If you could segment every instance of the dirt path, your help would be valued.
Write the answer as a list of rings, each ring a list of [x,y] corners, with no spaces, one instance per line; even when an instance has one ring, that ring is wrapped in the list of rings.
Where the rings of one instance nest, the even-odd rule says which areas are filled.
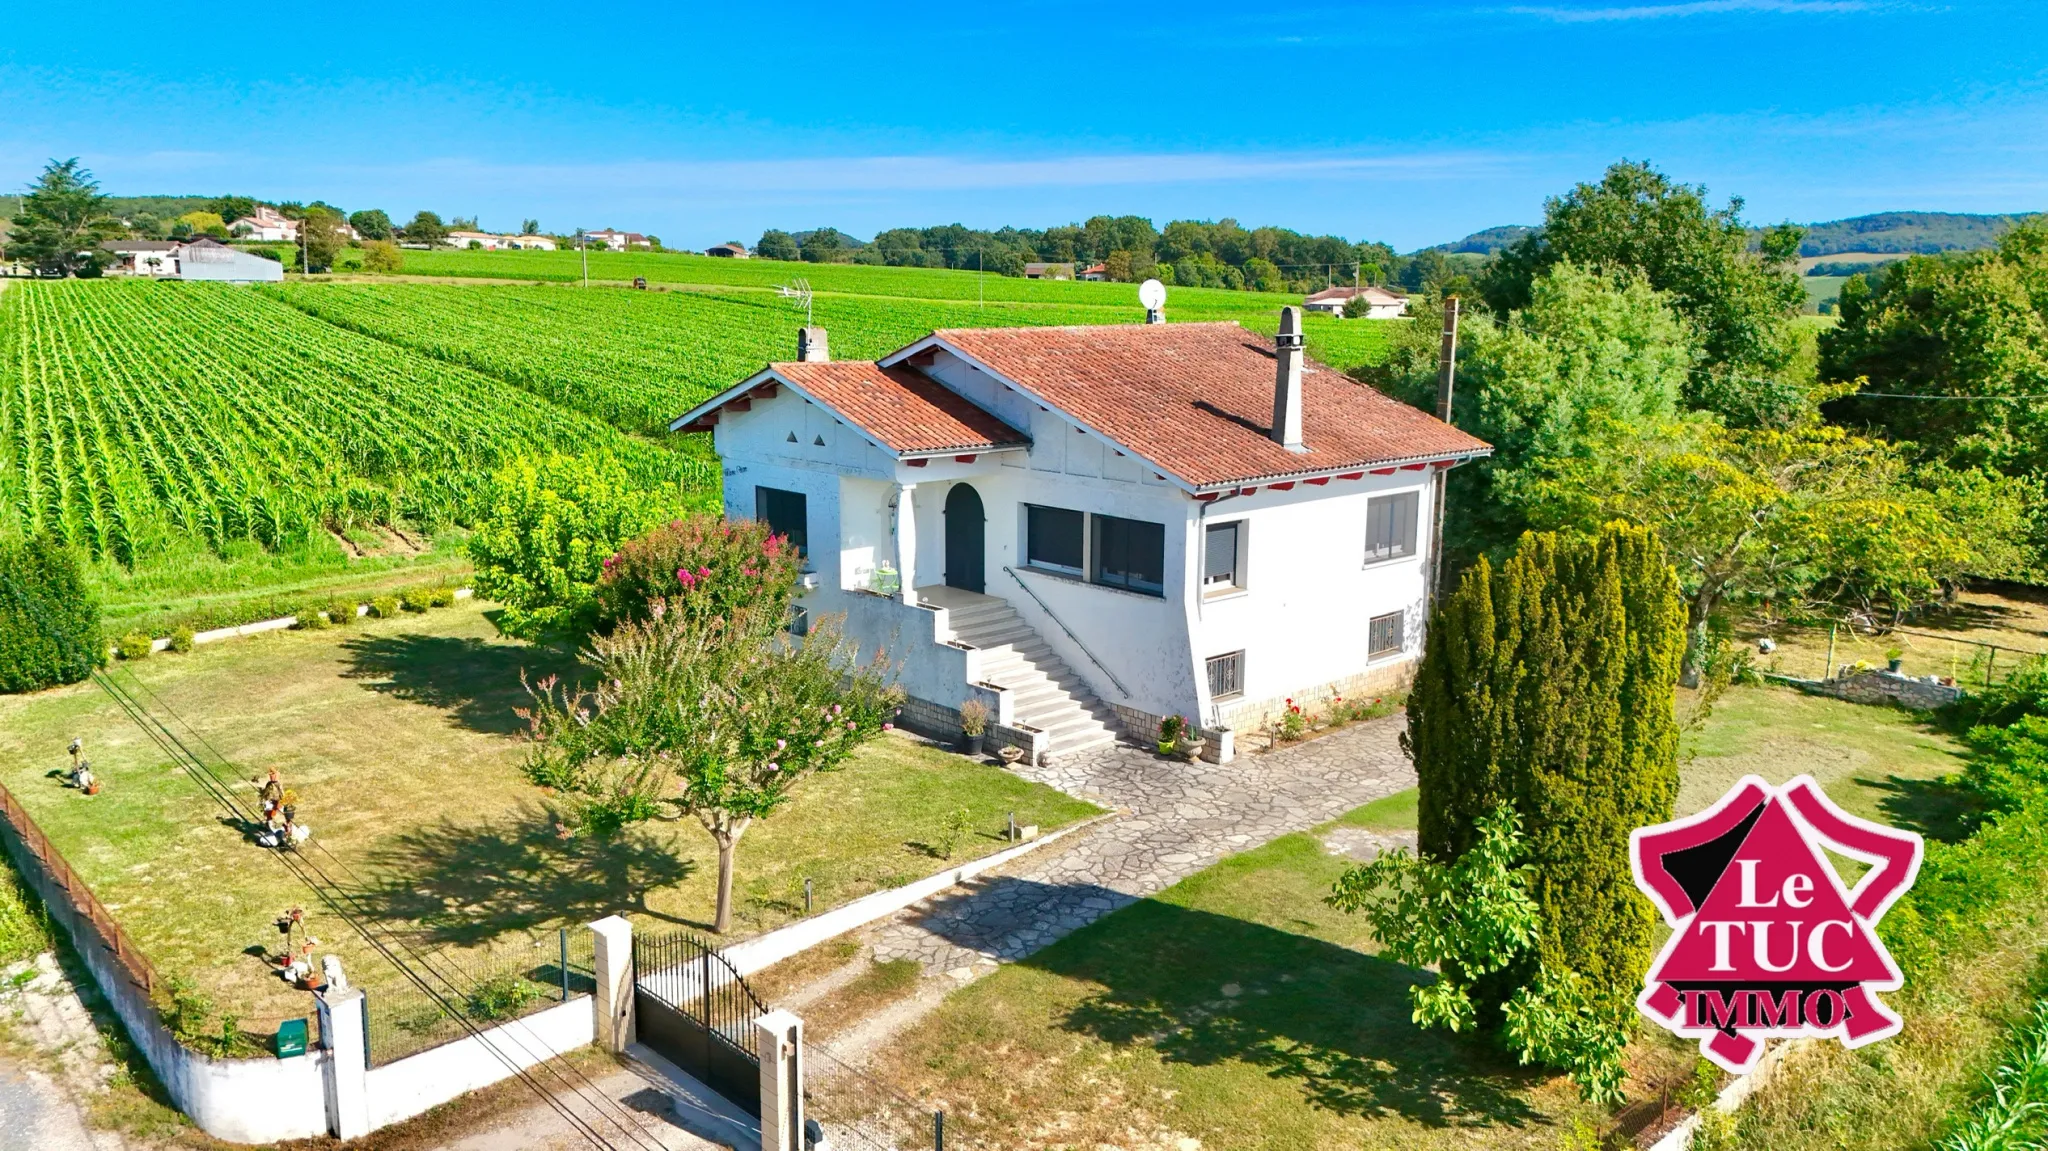
[[[104,1091],[116,1071],[90,1013],[51,954],[46,953],[27,963],[17,963],[0,973],[0,986],[11,988],[0,996],[0,1027],[9,1043],[0,1050],[0,1145],[51,1151],[126,1151],[132,1145],[118,1133],[90,1128],[82,1103],[95,1092]]]

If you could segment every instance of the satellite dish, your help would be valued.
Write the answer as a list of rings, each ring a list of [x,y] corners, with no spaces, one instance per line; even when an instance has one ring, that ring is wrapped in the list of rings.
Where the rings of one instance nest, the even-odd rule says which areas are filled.
[[[1166,288],[1158,279],[1148,279],[1139,286],[1139,298],[1140,304],[1149,310],[1157,310],[1163,307],[1166,299]]]

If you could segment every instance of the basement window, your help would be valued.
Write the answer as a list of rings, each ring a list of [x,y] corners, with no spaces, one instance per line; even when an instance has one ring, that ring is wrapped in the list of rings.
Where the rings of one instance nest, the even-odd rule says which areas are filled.
[[[1404,613],[1396,612],[1370,618],[1368,626],[1368,659],[1375,659],[1398,654],[1404,649]]]
[[[1207,680],[1212,701],[1221,701],[1242,696],[1244,689],[1244,651],[1209,657],[1206,661]]]

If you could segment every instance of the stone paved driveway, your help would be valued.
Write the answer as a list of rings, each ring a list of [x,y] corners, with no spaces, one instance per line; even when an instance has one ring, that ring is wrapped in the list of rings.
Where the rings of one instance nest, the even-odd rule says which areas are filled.
[[[1019,774],[1118,811],[1115,818],[880,923],[867,934],[877,960],[916,959],[927,971],[967,979],[1000,961],[1017,960],[1119,908],[1152,894],[1228,855],[1331,819],[1345,811],[1414,785],[1415,776],[1396,741],[1406,719],[1395,715],[1272,752],[1242,755],[1230,765],[1168,762],[1138,748],[1120,746],[1039,767],[1018,767]]]

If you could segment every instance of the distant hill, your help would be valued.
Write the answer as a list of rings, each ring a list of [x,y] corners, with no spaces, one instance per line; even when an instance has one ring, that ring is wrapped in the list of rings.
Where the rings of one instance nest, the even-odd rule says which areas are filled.
[[[1500,225],[1481,230],[1456,241],[1435,246],[1434,250],[1449,253],[1466,253],[1482,255],[1489,255],[1512,244],[1523,237],[1537,230],[1534,226],[1522,225]]]
[[[1929,212],[1886,212],[1809,225],[1799,251],[1802,256],[1814,257],[1848,253],[1889,253],[1912,254],[1983,249],[1992,246],[2004,231],[2030,216],[2026,214],[2008,215]]]

